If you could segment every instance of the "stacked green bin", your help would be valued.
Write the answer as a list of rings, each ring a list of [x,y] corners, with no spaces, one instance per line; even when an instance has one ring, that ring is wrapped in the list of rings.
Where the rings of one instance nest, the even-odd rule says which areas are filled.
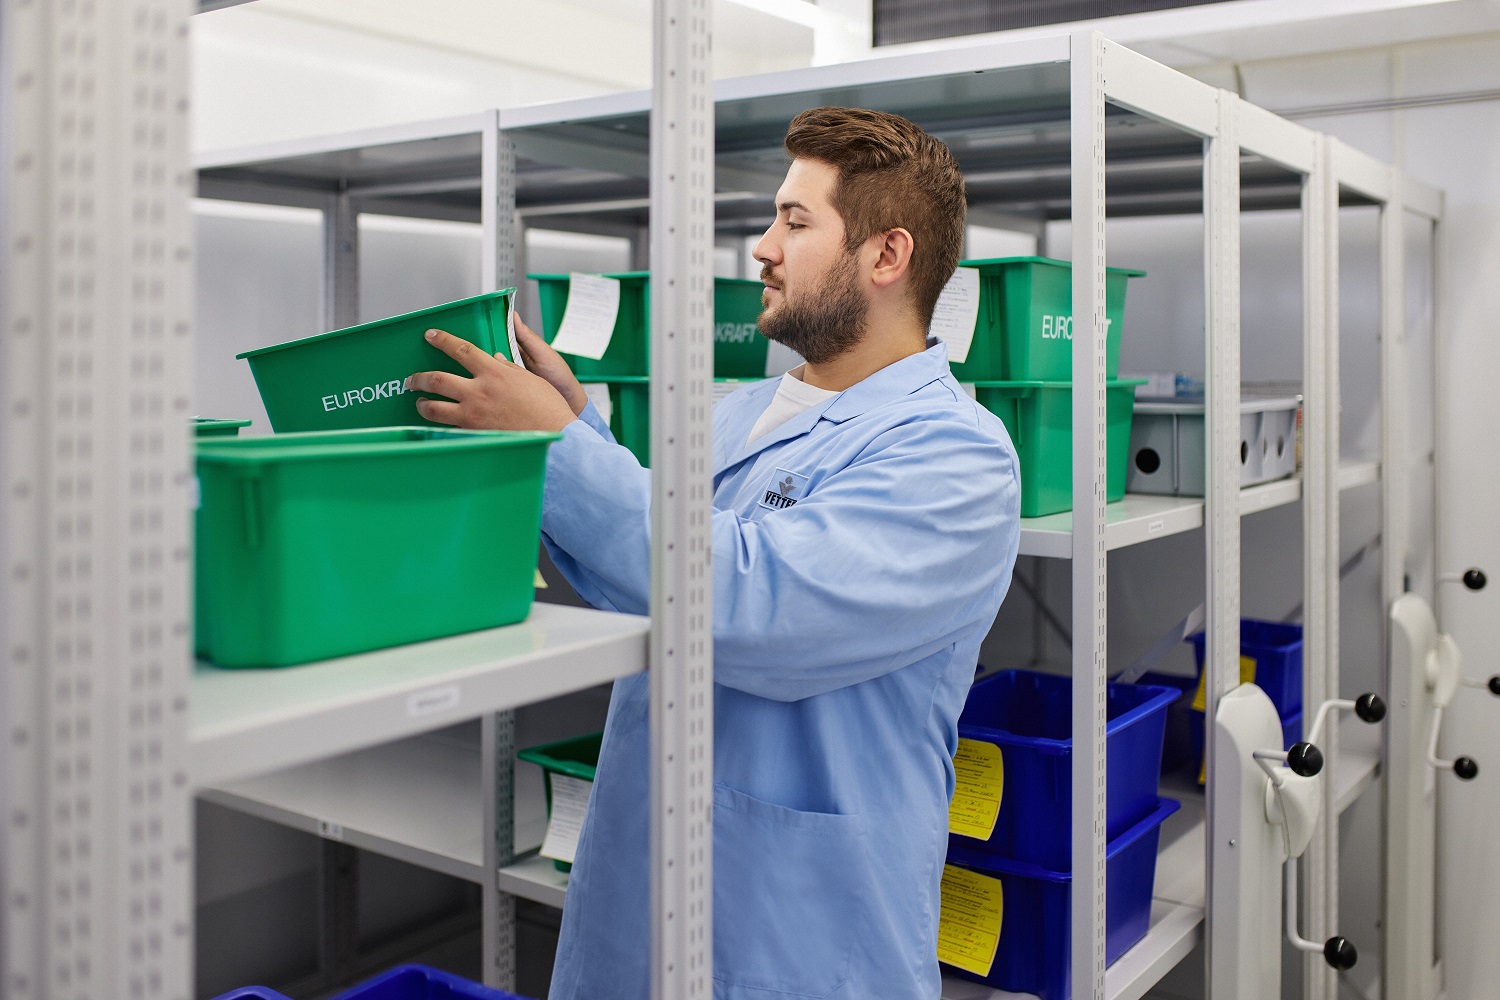
[[[414,404],[418,396],[405,390],[405,378],[417,372],[439,370],[467,376],[468,372],[457,362],[425,341],[425,331],[435,327],[474,344],[487,353],[510,357],[506,325],[513,287],[238,355],[248,360],[274,431],[280,433],[396,426],[435,426],[419,415]]]
[[[521,750],[517,754],[518,759],[535,764],[543,770],[549,818],[552,804],[552,775],[560,774],[592,783],[595,779],[603,732],[589,734]],[[563,872],[571,871],[572,863],[554,859],[554,867]]]
[[[195,570],[194,582],[195,592],[195,649],[200,653],[206,650],[210,644],[208,636],[208,624],[212,617],[208,609],[208,600],[204,585],[204,576],[200,563]],[[192,429],[196,439],[236,437],[241,429],[250,425],[253,421],[246,419],[223,419],[195,417],[190,419]],[[195,533],[201,529],[201,515],[195,509]]]
[[[975,382],[976,401],[1001,418],[1014,442],[1020,467],[1021,489],[1020,515],[1027,518],[1072,510],[1072,383],[1066,382],[1027,381],[1021,382]],[[1136,387],[1145,383],[1145,379],[1108,380],[1106,390],[1106,447],[1107,459],[1106,498],[1109,503],[1124,498],[1131,423]]]
[[[764,377],[768,344],[757,327],[764,285],[758,280],[714,278],[714,375],[727,378],[757,378]],[[620,297],[617,315],[608,348],[598,360],[567,354],[567,359],[576,376],[601,378],[646,377],[649,373],[650,272],[627,272],[603,275],[620,281]],[[530,274],[537,283],[544,338],[550,342],[554,338],[563,319],[569,297],[571,276],[567,274]]]
[[[246,419],[222,419],[194,417],[192,426],[196,438],[214,437],[237,436],[240,429],[250,426],[253,421]]]
[[[617,442],[631,451],[644,466],[650,466],[650,414],[649,381],[646,377],[630,377],[608,378],[593,376],[580,376],[580,381],[586,385],[604,385],[608,387],[611,409],[608,425]],[[719,397],[718,390],[734,391],[742,385],[752,384],[764,379],[715,378],[715,402]]]
[[[1032,256],[961,261],[959,266],[980,271],[980,304],[972,342],[965,362],[950,365],[956,378],[962,382],[995,381],[1070,381],[1072,377],[1072,286],[1070,262]],[[1111,379],[1118,377],[1122,323],[1128,278],[1144,276],[1144,271],[1121,268],[1106,268],[1106,314],[1109,321],[1106,342],[1106,374]]]
[[[199,441],[196,449],[201,498],[198,521],[197,566],[205,601],[199,609],[198,651],[222,666],[283,666],[514,623],[527,617],[532,600],[546,450],[557,434],[398,428]]]

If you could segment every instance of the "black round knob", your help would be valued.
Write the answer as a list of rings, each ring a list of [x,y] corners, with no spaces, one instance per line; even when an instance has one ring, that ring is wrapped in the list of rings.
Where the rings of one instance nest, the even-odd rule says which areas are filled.
[[[1362,721],[1372,724],[1382,721],[1387,713],[1387,706],[1377,693],[1370,692],[1361,695],[1355,702],[1355,713]]]
[[[1471,568],[1464,573],[1462,577],[1463,584],[1469,589],[1475,591],[1483,590],[1487,583],[1487,578],[1485,573],[1481,570],[1477,568]]]
[[[1320,773],[1324,764],[1324,757],[1319,748],[1309,742],[1297,742],[1287,752],[1288,765],[1293,772],[1304,777],[1313,777]]]
[[[1340,936],[1334,936],[1326,942],[1323,951],[1326,962],[1334,969],[1342,971],[1347,970],[1355,966],[1358,956],[1356,948],[1347,938]]]
[[[1500,697],[1500,674],[1492,677],[1488,680],[1488,688],[1491,694]]]
[[[1479,769],[1477,764],[1473,759],[1466,756],[1461,756],[1455,760],[1453,767],[1454,772],[1461,780],[1470,781],[1477,776]]]

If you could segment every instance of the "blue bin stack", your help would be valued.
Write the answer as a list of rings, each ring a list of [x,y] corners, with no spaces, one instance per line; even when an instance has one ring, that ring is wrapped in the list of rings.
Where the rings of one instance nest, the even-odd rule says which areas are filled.
[[[334,996],[329,1000],[527,1000],[514,994],[479,984],[465,978],[422,965],[406,964],[392,969]],[[263,987],[251,986],[221,995],[213,1000],[291,1000],[283,994]]]
[[[1303,715],[1303,627],[1299,624],[1242,618],[1240,622],[1240,656],[1256,661],[1254,683],[1264,691],[1276,707],[1282,725],[1284,749],[1301,739]],[[1204,711],[1194,708],[1189,712],[1194,768],[1201,778],[1206,719]],[[1188,638],[1192,642],[1200,684],[1204,666],[1206,635],[1199,631]]]
[[[1003,790],[993,833],[985,840],[950,833],[948,864],[999,880],[1003,897],[1002,922],[994,960],[986,976],[954,967],[954,973],[1003,990],[1035,994],[1043,1000],[1067,1000],[1070,994],[1069,975],[1071,862],[1071,679],[1016,669],[993,674],[974,683],[958,725],[959,738],[997,745],[1003,763]],[[1167,708],[1182,692],[1170,687],[1110,684],[1107,690],[1106,763],[1106,962],[1113,962],[1147,932],[1161,825],[1180,806],[1157,795]]]

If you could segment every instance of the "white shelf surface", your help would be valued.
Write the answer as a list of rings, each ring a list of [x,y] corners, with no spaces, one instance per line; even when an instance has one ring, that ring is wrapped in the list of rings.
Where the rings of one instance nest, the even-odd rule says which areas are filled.
[[[1365,724],[1348,717],[1340,724],[1338,751],[1332,769],[1336,810],[1340,815],[1369,788],[1373,785],[1380,773],[1382,753],[1382,726]]]
[[[194,787],[216,786],[245,777],[294,767],[591,687],[646,668],[649,623],[647,618],[537,603],[527,621],[515,625],[299,666],[273,669],[222,669],[200,660],[192,680],[190,741]]]
[[[533,853],[500,870],[498,876],[498,888],[515,896],[561,909],[563,905],[569,878],[568,873],[557,870],[552,860]]]
[[[1126,494],[1122,500],[1106,506],[1105,548],[1112,550],[1200,528],[1203,524],[1204,502],[1203,498],[1134,494]],[[1072,515],[1070,511],[1021,520],[1020,555],[1068,559],[1072,554]],[[1244,488],[1240,492],[1240,513],[1245,515],[1296,502],[1301,498],[1301,480],[1292,478]],[[1346,465],[1340,469],[1338,483],[1341,490],[1378,481],[1379,463],[1369,462]]]

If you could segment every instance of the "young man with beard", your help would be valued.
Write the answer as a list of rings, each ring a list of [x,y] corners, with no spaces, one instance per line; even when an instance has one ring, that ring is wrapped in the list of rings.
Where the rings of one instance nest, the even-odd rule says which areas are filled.
[[[1013,448],[1000,421],[974,403],[950,374],[945,345],[925,336],[935,301],[959,258],[966,212],[962,176],[948,148],[903,118],[864,110],[827,108],[803,112],[790,125],[785,144],[793,160],[776,199],[777,218],[755,249],[765,285],[760,330],[806,358],[801,369],[732,394],[714,409],[713,618],[715,684],[714,995],[722,1000],[824,997],[937,998],[940,988],[935,946],[957,720],[985,637],[1008,586],[1018,544],[1018,481]],[[529,372],[439,332],[428,337],[472,371],[473,379],[431,372],[412,377],[411,387],[453,399],[418,402],[425,417],[459,426],[562,431],[548,461],[542,528],[553,560],[583,598],[596,607],[646,613],[649,589],[651,474],[613,440],[560,356],[518,324]],[[649,995],[648,678],[638,675],[615,684],[597,775],[571,879],[551,995],[556,1000],[642,1000]]]

